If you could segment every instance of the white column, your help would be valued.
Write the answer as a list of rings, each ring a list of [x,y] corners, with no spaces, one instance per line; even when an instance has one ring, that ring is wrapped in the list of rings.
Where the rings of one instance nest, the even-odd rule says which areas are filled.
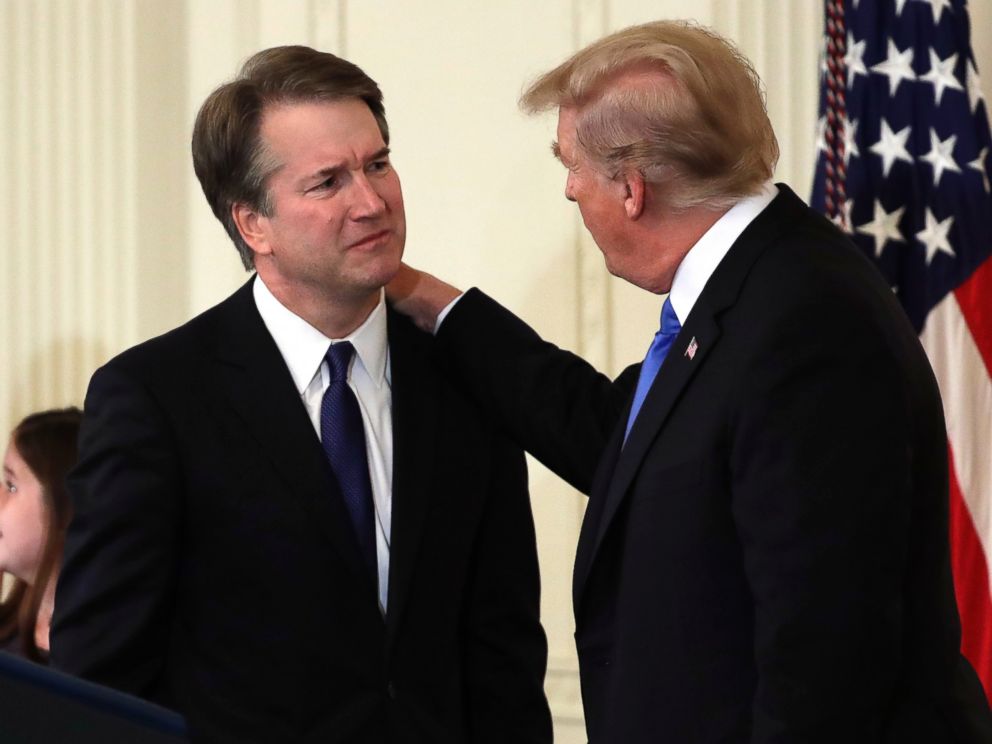
[[[0,7],[0,22],[5,36],[0,114],[4,136],[0,142],[0,160],[5,174],[0,201],[8,238],[2,250],[3,283],[2,306],[7,332],[0,414],[4,435],[20,416],[36,409],[81,402],[85,385],[93,369],[107,356],[135,341],[138,316],[135,263],[136,165],[133,58],[134,4],[103,0],[7,0]]]

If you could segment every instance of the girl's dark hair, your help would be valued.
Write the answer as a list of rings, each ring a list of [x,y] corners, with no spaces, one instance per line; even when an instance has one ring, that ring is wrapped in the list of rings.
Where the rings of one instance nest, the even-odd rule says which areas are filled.
[[[45,530],[43,551],[35,582],[31,586],[18,579],[6,600],[0,604],[0,642],[19,634],[21,646],[26,657],[40,662],[47,655],[35,644],[35,626],[40,606],[47,586],[59,569],[65,533],[71,514],[71,506],[66,487],[66,476],[77,460],[77,440],[82,414],[78,408],[71,407],[34,413],[23,419],[14,429],[11,436],[12,444],[40,484],[45,508]]]

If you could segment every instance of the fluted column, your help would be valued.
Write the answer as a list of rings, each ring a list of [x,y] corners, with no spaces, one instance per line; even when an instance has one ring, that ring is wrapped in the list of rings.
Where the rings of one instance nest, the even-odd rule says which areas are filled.
[[[135,340],[137,325],[137,165],[134,64],[134,4],[100,0],[5,0],[0,6],[0,26],[4,34],[0,103],[0,163],[5,176],[0,181],[0,217],[8,235],[0,257],[3,282],[0,307],[6,330],[0,413],[4,432],[24,413],[39,408],[79,402],[89,374],[108,353]]]

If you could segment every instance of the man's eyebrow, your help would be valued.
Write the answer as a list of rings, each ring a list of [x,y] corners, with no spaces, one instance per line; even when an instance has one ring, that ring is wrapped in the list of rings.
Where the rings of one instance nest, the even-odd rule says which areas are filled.
[[[551,144],[551,151],[553,155],[556,159],[561,160],[561,152],[560,147],[558,141],[553,140]]]
[[[314,183],[322,181],[340,172],[344,167],[344,163],[338,163],[326,166],[303,177],[301,184],[314,182]]]
[[[337,163],[322,168],[308,176],[308,180],[322,180],[339,172],[345,167],[344,163]],[[368,162],[373,162],[389,156],[391,149],[387,146],[375,152],[368,158]]]

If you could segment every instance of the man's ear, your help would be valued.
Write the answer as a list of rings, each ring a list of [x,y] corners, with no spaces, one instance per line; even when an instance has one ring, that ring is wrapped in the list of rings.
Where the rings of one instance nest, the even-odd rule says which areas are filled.
[[[267,238],[268,219],[249,206],[243,203],[234,203],[231,208],[232,218],[243,240],[257,254],[266,255],[272,252]]]
[[[624,188],[624,207],[628,218],[632,220],[638,220],[642,215],[645,207],[646,187],[643,175],[637,169],[625,170],[621,175],[621,184]]]

